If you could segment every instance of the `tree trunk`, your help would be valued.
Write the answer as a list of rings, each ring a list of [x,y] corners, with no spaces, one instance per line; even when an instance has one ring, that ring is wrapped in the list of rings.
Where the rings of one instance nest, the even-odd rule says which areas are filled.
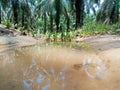
[[[80,28],[83,24],[84,12],[84,0],[75,0],[75,4],[76,14],[76,24],[75,29],[76,29]]]
[[[69,31],[70,27],[70,18],[68,16],[67,21],[67,33]]]
[[[95,16],[96,16],[96,11],[94,7],[92,7],[92,10]]]
[[[114,5],[111,13],[110,18],[111,23],[115,23],[119,21],[119,0],[114,0]]]
[[[22,19],[21,24],[22,22],[22,27],[24,27],[25,23],[25,9],[24,11],[25,8],[24,3],[20,3],[23,5],[21,5],[22,15]]]
[[[55,0],[55,4],[56,14],[55,20],[57,33],[58,32],[60,31],[60,17],[61,7],[60,0]]]
[[[1,5],[0,7],[0,23],[1,25],[2,18],[2,14]]]
[[[46,19],[47,21],[46,17],[46,13],[45,12],[43,17],[44,19],[44,33],[46,33]]]
[[[50,13],[50,29],[52,33],[53,31],[53,19],[52,10]]]
[[[18,7],[19,3],[18,0],[13,0],[12,3],[13,10],[14,20],[14,25],[17,24],[18,24],[18,9],[19,5]]]
[[[70,25],[70,20],[69,15],[65,7],[64,6],[65,16],[67,21],[66,23],[67,29],[67,33],[69,31]]]

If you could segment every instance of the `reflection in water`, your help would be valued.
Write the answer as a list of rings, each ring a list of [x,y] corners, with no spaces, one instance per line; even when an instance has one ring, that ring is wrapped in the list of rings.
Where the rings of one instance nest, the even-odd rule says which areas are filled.
[[[33,81],[32,80],[26,81],[28,80],[23,80],[23,85],[25,89],[26,90],[31,90],[31,86]]]
[[[43,85],[42,90],[49,90],[50,85],[49,84],[44,86]]]
[[[94,61],[90,58],[86,61],[84,59],[83,64],[83,66],[85,71],[88,76],[92,78],[96,78],[103,79],[104,77],[104,72],[106,68],[106,66],[100,58],[99,58]],[[89,69],[92,70],[96,69],[95,70],[95,72],[93,72],[93,73],[89,71]]]
[[[94,90],[101,85],[102,85],[101,82],[106,79],[105,78],[106,65],[105,64],[96,54],[92,52],[88,52],[81,50],[72,49],[72,50],[68,48],[61,48],[47,47],[33,46],[35,47],[21,48],[17,49],[5,52],[6,53],[1,53],[0,60],[0,65],[1,63],[0,70],[0,90],[90,90],[90,89]],[[102,89],[96,89],[99,90],[106,90],[104,86],[103,85]],[[94,85],[96,86],[91,86]]]
[[[37,80],[37,83],[41,83],[44,79],[44,77],[41,73],[37,78],[36,82]]]
[[[61,83],[62,90],[65,90],[65,77],[66,79],[65,74],[66,69],[67,71],[67,66],[63,66],[59,72],[58,72],[56,76],[56,73],[53,67],[50,67],[47,71],[45,68],[41,67],[38,65],[37,64],[36,60],[34,59],[32,59],[32,63],[30,64],[28,68],[23,70],[23,79],[24,77],[23,81],[23,85],[25,89],[26,90],[30,90],[35,87],[37,87],[37,89],[35,90],[41,90],[39,89],[44,90],[49,90],[51,85],[51,83],[49,82],[53,81],[57,83],[57,82]],[[43,82],[46,82],[45,85],[42,85]],[[37,83],[37,85],[34,84]],[[40,87],[41,85],[41,89]]]

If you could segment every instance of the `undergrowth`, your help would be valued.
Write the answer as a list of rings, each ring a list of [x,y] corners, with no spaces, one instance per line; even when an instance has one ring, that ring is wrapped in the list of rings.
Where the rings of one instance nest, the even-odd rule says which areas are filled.
[[[46,33],[46,35],[44,36],[46,36],[48,41],[66,41],[64,42],[68,41],[71,41],[77,37],[86,37],[94,35],[98,35],[109,34],[120,34],[120,23],[118,23],[111,25],[101,23],[91,22],[86,24],[82,27],[83,28],[74,31],[66,32],[66,31],[59,33],[56,32],[52,33]]]
[[[53,41],[55,42],[60,41],[65,42],[69,42],[73,40],[77,37],[87,37],[92,35],[96,35],[109,34],[120,34],[120,22],[119,22],[115,24],[109,25],[111,24],[96,23],[96,22],[92,20],[93,21],[85,23],[83,27],[77,30],[69,30],[69,32],[67,32],[67,31],[64,27],[62,31],[58,33],[58,32],[55,31],[51,33],[50,31],[49,33],[49,29],[47,33],[46,31],[46,34],[36,33],[39,31],[37,30],[32,30],[34,29],[30,30],[30,31],[34,37],[39,36],[42,38],[46,38],[47,41]],[[3,19],[2,24],[7,26],[7,28],[11,27],[12,25],[9,20],[4,20]]]
[[[80,29],[74,32],[78,35],[83,36],[87,36],[96,35],[101,34],[99,35],[104,34],[120,34],[120,23],[115,23],[117,24],[110,25],[99,23],[91,22],[93,23],[88,23],[83,26],[82,29]]]

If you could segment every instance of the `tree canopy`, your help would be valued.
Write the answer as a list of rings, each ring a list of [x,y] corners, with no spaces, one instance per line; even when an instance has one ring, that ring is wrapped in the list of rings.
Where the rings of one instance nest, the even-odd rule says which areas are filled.
[[[68,31],[73,30],[75,30],[81,28],[85,23],[85,17],[91,15],[95,17],[94,20],[96,20],[96,22],[102,22],[105,24],[113,24],[118,22],[119,20],[119,16],[120,0],[0,0],[0,24],[2,21],[6,21],[9,25],[9,23],[13,23],[15,28],[21,27],[23,31],[25,29],[27,29],[29,31],[39,32],[43,33],[50,32],[61,32],[64,30]]]

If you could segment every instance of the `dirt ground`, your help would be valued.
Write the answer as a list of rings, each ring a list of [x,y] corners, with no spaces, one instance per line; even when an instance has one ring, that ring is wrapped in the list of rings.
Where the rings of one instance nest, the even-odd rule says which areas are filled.
[[[0,36],[0,52],[13,48],[20,47],[33,45],[37,43],[37,39],[36,41],[34,38],[27,36],[18,36],[14,37],[8,36]]]
[[[95,36],[92,36],[85,39],[83,41],[93,46],[93,48],[94,48],[98,51],[103,51],[107,50],[120,48],[120,35],[99,35]]]
[[[118,56],[120,56],[119,54],[120,52],[120,35],[95,35],[97,36],[92,36],[85,38],[77,38],[79,39],[78,41],[88,43],[86,44],[92,45],[93,48],[100,54],[110,55],[110,57],[115,56],[113,57]],[[38,43],[38,39],[37,41],[36,39],[30,36],[28,36],[20,35],[21,32],[12,28],[8,29],[3,25],[0,24],[0,51],[4,51],[2,50],[13,47],[26,46],[33,45],[37,43]],[[40,43],[41,42],[43,42],[43,40],[39,40]]]
[[[97,36],[93,36],[85,38],[80,38],[80,42],[84,42],[92,46],[96,51],[98,56],[100,56],[100,57],[107,65],[107,71],[106,71],[108,76],[106,77],[109,78],[109,79],[104,82],[103,84],[103,81],[100,85],[103,85],[103,88],[105,84],[106,85],[108,86],[103,90],[108,90],[107,88],[110,87],[110,89],[109,90],[120,90],[120,68],[119,70],[120,66],[120,35],[95,35]],[[9,30],[4,27],[0,25],[0,52],[6,50],[11,49],[9,48],[17,47],[33,45],[39,42],[37,41],[39,40],[34,39],[33,37],[27,36],[22,36],[18,33],[20,32],[14,31],[13,33],[13,30],[9,29]],[[89,90],[87,89],[81,89],[84,90]],[[98,89],[96,90],[100,90],[102,89]],[[77,77],[76,79],[78,79]],[[97,85],[99,86],[99,84]],[[14,33],[15,32],[17,33]]]
[[[80,42],[84,42],[92,46],[97,52],[100,56],[107,60],[111,60],[109,61],[116,63],[120,63],[120,35],[95,35],[97,36],[92,36],[85,38],[80,38],[79,40]],[[120,76],[120,73],[119,74]]]
[[[26,35],[22,35],[21,33],[23,33],[18,30],[11,28],[7,29],[6,26],[0,24],[0,52],[7,50],[12,48],[21,47],[27,46],[34,45],[39,42],[39,43],[44,41],[40,40],[37,40],[31,36],[29,35],[30,36]]]
[[[119,76],[120,74],[120,69],[119,69],[120,67],[120,35],[99,35],[97,36],[93,36],[83,40],[85,42],[93,46],[93,47],[98,53],[101,57],[102,58],[109,62],[111,65],[112,70],[114,67],[115,71],[119,70],[118,74]]]
[[[98,53],[98,54],[102,59],[103,60],[105,61],[108,66],[108,72],[107,70],[108,76],[108,78],[111,78],[109,82],[108,80],[110,86],[113,86],[113,89],[111,90],[119,90],[120,88],[116,85],[120,85],[120,35],[101,35],[97,36],[93,36],[88,38],[84,40],[82,40],[89,44],[93,46],[93,47]],[[114,82],[114,86],[113,84]]]

